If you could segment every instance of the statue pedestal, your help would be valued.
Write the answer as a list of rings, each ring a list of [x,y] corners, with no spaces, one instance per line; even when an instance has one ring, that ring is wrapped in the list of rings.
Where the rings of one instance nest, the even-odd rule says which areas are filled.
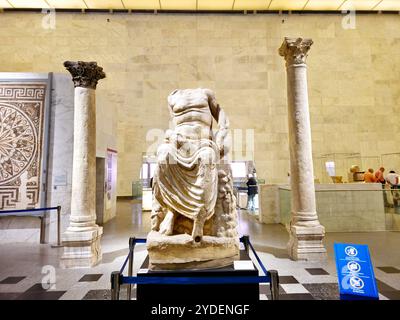
[[[151,231],[147,238],[147,248],[151,263],[148,269],[155,270],[162,270],[203,269],[215,268],[227,266],[233,263],[233,261],[239,259],[239,240],[236,238],[205,236],[204,235],[201,242],[194,242],[192,236],[187,234],[182,234],[170,236],[166,236],[155,231]]]
[[[93,230],[87,231],[66,231],[63,235],[64,252],[61,258],[60,262],[61,268],[78,268],[93,267],[101,261],[102,257],[101,247],[100,242],[103,231],[103,228],[96,226]]]
[[[325,236],[325,230],[323,226],[319,225],[313,227],[293,226],[290,227],[290,239],[288,245],[288,251],[291,257],[295,260],[318,261],[325,261],[327,258],[327,253],[325,248],[323,244],[324,234]]]
[[[185,301],[197,302],[206,300],[215,301],[257,302],[259,299],[259,283],[242,283],[238,284],[209,284],[205,285],[201,284],[192,285],[170,284],[137,284],[137,300],[150,302],[159,301],[163,302],[168,301],[180,302]],[[138,278],[165,277],[212,277],[216,276],[233,278],[247,276],[258,276],[258,271],[252,262],[248,254],[242,249],[237,260],[244,261],[249,261],[253,265],[254,269],[250,270],[235,270],[233,263],[226,267],[203,270],[185,270],[163,271],[156,271],[148,270],[149,266],[149,257],[147,257],[137,274]]]

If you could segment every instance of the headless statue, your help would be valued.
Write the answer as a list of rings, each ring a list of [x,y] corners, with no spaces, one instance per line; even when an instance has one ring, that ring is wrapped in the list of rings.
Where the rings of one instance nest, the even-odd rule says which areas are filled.
[[[152,231],[162,235],[171,237],[181,234],[190,234],[192,243],[201,243],[205,234],[212,237],[226,238],[235,239],[235,247],[237,235],[236,199],[233,194],[233,187],[231,173],[229,164],[223,164],[220,160],[228,151],[227,138],[229,122],[216,100],[214,94],[210,89],[198,89],[174,90],[168,97],[168,104],[172,124],[172,128],[166,132],[165,141],[157,150],[157,164],[153,179],[153,205],[151,217]],[[219,128],[215,135],[212,130],[213,118],[218,124]]]

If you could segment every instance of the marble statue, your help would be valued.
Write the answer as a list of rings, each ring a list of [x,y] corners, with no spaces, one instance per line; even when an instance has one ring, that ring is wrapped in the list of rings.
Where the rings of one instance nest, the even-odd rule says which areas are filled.
[[[157,165],[153,179],[153,201],[151,217],[151,230],[147,242],[151,268],[157,269],[202,268],[220,266],[232,263],[239,253],[239,244],[237,230],[236,200],[233,191],[233,184],[230,166],[222,160],[229,150],[227,135],[230,123],[210,89],[195,89],[175,90],[168,97],[168,105],[171,118],[172,128],[166,131],[164,143],[157,149]],[[219,128],[214,135],[212,128],[213,118],[218,124]]]

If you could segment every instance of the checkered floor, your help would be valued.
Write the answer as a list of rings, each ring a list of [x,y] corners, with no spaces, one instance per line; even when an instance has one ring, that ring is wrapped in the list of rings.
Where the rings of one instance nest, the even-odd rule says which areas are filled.
[[[337,283],[300,283],[295,276],[279,276],[280,288],[280,300],[339,300],[338,289]],[[0,292],[0,300],[57,300],[63,297],[68,291],[63,291],[53,290],[51,285],[46,284],[36,283],[23,292]],[[385,300],[400,300],[400,290],[397,290],[381,280],[377,279],[377,283],[380,294],[380,299]],[[83,296],[82,300],[109,300],[111,295],[108,288],[102,289],[88,289],[87,293]],[[80,278],[78,282],[85,283],[91,283],[99,281],[103,277],[109,278],[109,274],[86,274]],[[26,279],[26,276],[13,276],[4,278],[0,282],[0,290],[3,285],[13,286]],[[271,298],[269,285],[265,284],[260,284],[260,300],[268,300]],[[376,267],[383,272],[400,278],[400,269],[389,266]],[[322,268],[305,268],[306,272],[313,276],[329,275],[329,272]],[[121,291],[120,299],[126,299],[127,295],[126,288],[122,288]],[[132,299],[136,299],[136,290],[133,285],[132,292]]]
[[[141,212],[141,205],[121,200],[118,204],[118,217],[105,224],[102,240],[103,259],[101,263],[91,269],[60,269],[59,262],[64,248],[53,248],[49,245],[41,245],[37,243],[14,243],[0,244],[0,299],[9,300],[19,299],[64,300],[110,300],[110,272],[120,269],[128,252],[128,240],[130,236],[145,237],[150,227],[150,213]],[[323,262],[312,262],[292,261],[288,256],[286,248],[288,234],[284,226],[260,224],[255,217],[240,211],[240,234],[248,234],[264,266],[272,270],[278,270],[280,278],[280,300],[335,300],[339,298],[333,248],[334,242],[367,244],[369,247],[381,300],[400,300],[400,257],[397,253],[400,242],[400,232],[326,233],[325,243],[329,259]],[[134,274],[139,270],[147,255],[145,244],[136,246],[135,253]],[[267,300],[271,298],[268,284],[261,284],[260,289],[260,300]],[[47,281],[47,273],[52,268],[55,280]],[[120,299],[126,299],[126,288],[121,288]],[[132,299],[136,299],[136,290],[133,286]],[[42,282],[54,282],[54,285],[42,285]]]

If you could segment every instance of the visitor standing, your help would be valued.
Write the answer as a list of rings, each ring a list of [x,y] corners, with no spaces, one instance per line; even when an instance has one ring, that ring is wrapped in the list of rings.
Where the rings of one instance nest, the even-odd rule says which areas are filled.
[[[257,181],[256,180],[251,173],[248,176],[248,180],[246,184],[248,189],[248,198],[247,209],[250,213],[254,213],[255,211],[255,197],[258,193]]]
[[[374,174],[374,170],[371,168],[369,168],[367,172],[364,175],[364,182],[367,183],[375,183],[377,180]]]
[[[391,186],[392,189],[398,189],[399,185],[399,175],[392,170],[387,174],[386,179],[387,183]]]
[[[394,207],[398,207],[400,196],[399,191],[396,189],[399,189],[399,178],[400,176],[393,170],[392,169],[386,177],[386,182],[390,185],[391,191],[393,197],[393,201]]]
[[[386,181],[383,175],[385,168],[384,167],[380,167],[375,173],[376,184],[377,183],[381,183],[383,191],[384,205],[385,207],[389,207],[390,205],[388,199],[388,195],[385,189],[386,185]]]
[[[375,173],[375,176],[376,182],[381,183],[384,187],[385,183],[385,179],[383,174],[385,170],[384,167],[380,167]]]

